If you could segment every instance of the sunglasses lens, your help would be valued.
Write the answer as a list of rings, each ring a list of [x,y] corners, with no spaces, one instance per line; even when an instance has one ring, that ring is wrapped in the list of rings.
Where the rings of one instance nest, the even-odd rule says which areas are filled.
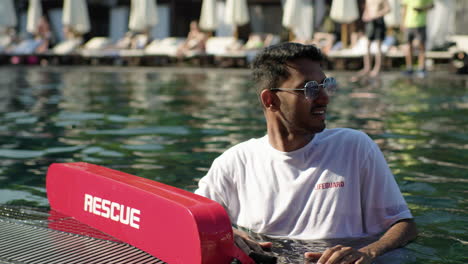
[[[320,87],[318,86],[323,86],[324,89],[328,96],[329,95],[333,95],[337,89],[337,84],[336,79],[332,77],[329,77],[324,80],[322,84],[319,85],[316,81],[310,81],[306,83],[305,88],[305,94],[306,98],[311,99],[316,99],[320,91]]]
[[[337,84],[336,79],[332,77],[329,77],[325,79],[323,83],[324,88],[326,91],[328,95],[332,95],[336,92],[337,88]]]
[[[317,96],[319,92],[319,86],[317,82],[313,81],[310,81],[305,84],[305,95],[307,99],[315,99]]]

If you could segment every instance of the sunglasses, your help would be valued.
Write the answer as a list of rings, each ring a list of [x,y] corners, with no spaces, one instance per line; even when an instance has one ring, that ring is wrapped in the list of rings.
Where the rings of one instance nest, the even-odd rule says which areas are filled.
[[[268,90],[275,91],[282,91],[287,90],[304,91],[305,98],[308,99],[315,100],[318,96],[320,91],[320,87],[324,87],[323,88],[327,95],[333,95],[334,93],[337,89],[337,82],[335,78],[331,77],[328,77],[320,84],[315,81],[311,81],[307,82],[304,86],[304,88],[271,88]]]

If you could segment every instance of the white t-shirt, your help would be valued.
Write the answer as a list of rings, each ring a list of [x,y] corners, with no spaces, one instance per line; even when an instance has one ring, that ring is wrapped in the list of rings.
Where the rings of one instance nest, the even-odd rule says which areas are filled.
[[[277,237],[287,237],[295,239],[314,239],[360,237],[377,234],[385,231],[398,220],[413,218],[391,172],[378,146],[364,133],[355,130],[339,128],[341,129],[327,129],[317,135],[303,148],[290,152],[282,152],[275,149],[269,144],[268,136],[243,142],[229,149],[215,160],[207,175],[200,180],[199,187],[195,193],[219,202],[227,211],[232,222],[255,232]]]

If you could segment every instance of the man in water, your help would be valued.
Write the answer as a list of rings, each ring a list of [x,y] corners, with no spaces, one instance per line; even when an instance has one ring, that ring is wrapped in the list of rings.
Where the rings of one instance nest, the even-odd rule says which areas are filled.
[[[229,149],[216,159],[206,176],[201,179],[196,193],[219,202],[226,210],[232,223],[252,231],[274,237],[285,237],[293,239],[317,239],[363,237],[384,233],[378,241],[358,249],[337,245],[321,253],[305,252],[305,258],[318,258],[321,263],[369,263],[376,257],[390,250],[404,245],[416,237],[417,231],[410,212],[378,146],[364,133],[346,128],[324,129],[329,95],[337,88],[334,77],[327,77],[321,69],[322,54],[317,47],[295,43],[283,43],[265,48],[253,62],[253,73],[267,125],[267,135],[261,138],[248,140]],[[243,238],[246,243],[253,248],[268,247],[271,243],[258,244],[236,229],[235,234]]]

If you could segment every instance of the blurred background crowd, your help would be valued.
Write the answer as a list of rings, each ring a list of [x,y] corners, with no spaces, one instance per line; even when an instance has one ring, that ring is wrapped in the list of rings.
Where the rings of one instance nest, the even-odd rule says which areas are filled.
[[[291,41],[317,44],[330,57],[363,57],[367,51],[365,22],[362,18],[367,0],[16,0],[0,0],[0,53],[4,56],[17,56],[2,62],[21,63],[20,55],[43,54],[55,55],[77,54],[90,57],[137,57],[143,55],[165,55],[176,58],[192,57],[202,54],[216,55],[234,58],[251,59],[259,48],[283,41]],[[427,36],[425,49],[429,51],[448,52],[435,55],[428,54],[428,58],[457,58],[466,57],[468,26],[468,18],[464,15],[468,10],[468,0],[432,0],[432,7],[427,12]],[[403,26],[402,8],[406,2],[421,2],[421,0],[386,0],[390,8],[384,17],[386,26],[385,37],[379,46],[384,54],[395,57],[404,57],[404,50],[401,45],[406,42]],[[455,54],[461,50],[465,53]],[[370,50],[375,53],[376,47]]]

